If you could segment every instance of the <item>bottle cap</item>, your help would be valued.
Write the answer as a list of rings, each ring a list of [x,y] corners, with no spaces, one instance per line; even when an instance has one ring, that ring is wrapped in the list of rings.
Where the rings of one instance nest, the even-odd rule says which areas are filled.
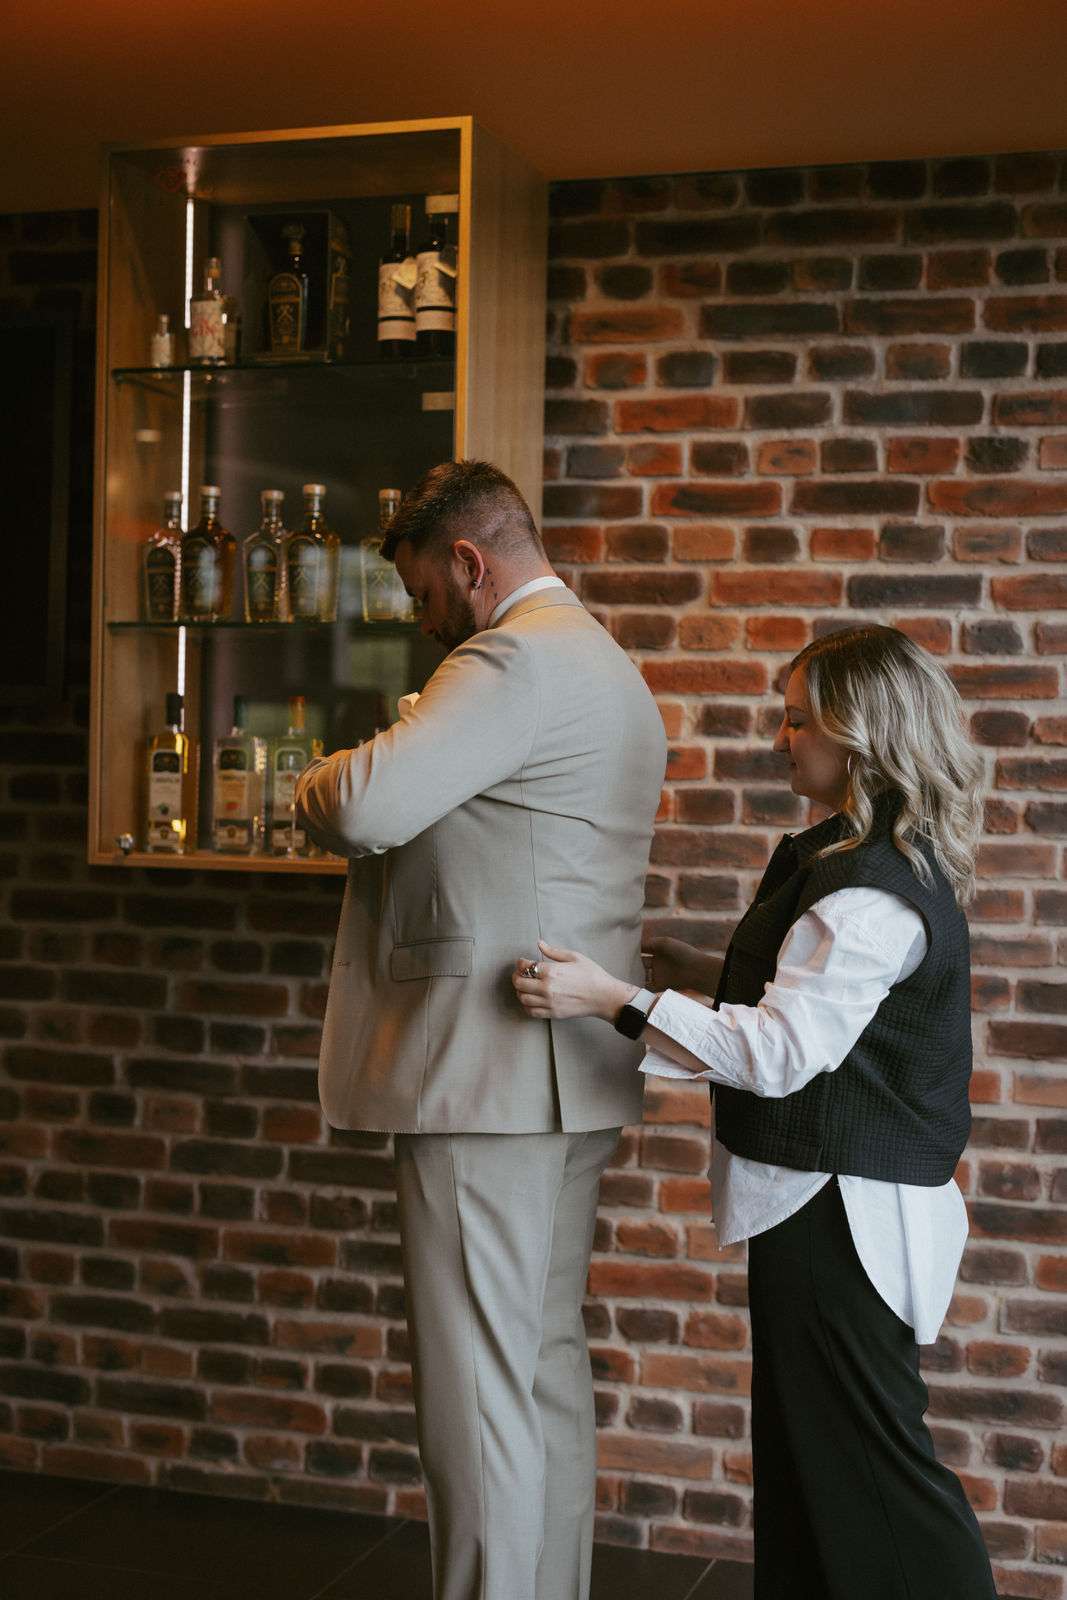
[[[289,726],[298,732],[303,732],[305,725],[305,714],[306,700],[304,695],[290,696],[289,703]]]
[[[171,490],[165,492],[163,498],[165,504],[172,504],[176,502],[180,505],[182,500],[182,494],[180,490]]]
[[[246,715],[246,697],[242,695],[235,695],[233,703],[233,728],[240,730],[244,730]]]
[[[208,485],[202,485],[200,489],[200,493],[203,498],[212,497],[219,498],[222,492],[218,486]]]
[[[260,494],[261,503],[265,504],[270,503],[279,504],[284,501],[284,492],[279,489],[264,489]]]
[[[180,728],[183,721],[183,710],[184,698],[181,694],[172,692],[166,695],[165,704],[165,718],[167,726]]]
[[[206,260],[205,265],[205,274],[209,274],[213,276],[219,276],[221,273],[221,259],[217,257],[211,257]]]
[[[160,314],[158,318],[157,327],[158,334],[165,335],[169,333],[169,323],[170,321],[169,314]]]
[[[434,194],[425,196],[425,211],[427,215],[442,213],[456,213],[459,209],[459,194]]]
[[[324,496],[326,492],[326,485],[318,483],[309,483],[302,486],[304,496]]]

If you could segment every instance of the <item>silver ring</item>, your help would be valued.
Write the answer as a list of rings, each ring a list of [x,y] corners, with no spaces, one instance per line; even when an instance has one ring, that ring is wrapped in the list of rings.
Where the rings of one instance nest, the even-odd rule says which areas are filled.
[[[526,976],[535,980],[539,979],[541,974],[540,963],[527,964],[525,971]]]

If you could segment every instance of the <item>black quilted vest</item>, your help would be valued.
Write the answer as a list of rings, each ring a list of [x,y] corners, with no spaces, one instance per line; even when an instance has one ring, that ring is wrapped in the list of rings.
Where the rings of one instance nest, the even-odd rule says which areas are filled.
[[[925,959],[910,977],[894,985],[839,1068],[821,1074],[793,1095],[774,1099],[722,1086],[714,1086],[716,1137],[731,1153],[761,1162],[805,1170],[855,1175],[931,1187],[951,1180],[971,1128],[968,1089],[971,1067],[969,941],[966,920],[930,851],[919,842],[934,874],[927,889],[889,836],[893,807],[882,806],[871,840],[857,848],[816,861],[817,850],[845,835],[843,820],[837,815],[795,837],[785,836],[773,854],[753,902],[739,924],[728,948],[715,1002],[757,1005],[774,973],[781,944],[793,923],[823,896],[844,887],[865,886],[890,891],[912,904],[924,918],[929,944]]]

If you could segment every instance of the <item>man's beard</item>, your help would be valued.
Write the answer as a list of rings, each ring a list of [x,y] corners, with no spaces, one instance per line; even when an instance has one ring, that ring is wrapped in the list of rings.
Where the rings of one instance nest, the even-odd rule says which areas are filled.
[[[468,597],[457,587],[449,592],[443,623],[436,633],[436,637],[446,650],[450,652],[478,631],[473,605]]]

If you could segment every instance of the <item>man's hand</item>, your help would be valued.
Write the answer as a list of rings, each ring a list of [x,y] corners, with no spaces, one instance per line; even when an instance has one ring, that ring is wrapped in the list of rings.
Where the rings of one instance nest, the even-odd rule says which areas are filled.
[[[649,940],[648,949],[652,956],[649,986],[658,992],[668,989],[679,991],[694,990],[705,995],[713,992],[715,981],[711,962],[705,954],[695,947],[681,940],[670,937],[659,937]]]
[[[595,1016],[612,1023],[619,1011],[638,991],[636,986],[614,978],[595,962],[580,953],[551,946],[539,940],[537,961],[521,957],[516,963],[512,981],[520,1002],[528,1015],[537,1018],[570,1018],[582,1016]],[[530,966],[537,966],[538,977],[527,976]]]

